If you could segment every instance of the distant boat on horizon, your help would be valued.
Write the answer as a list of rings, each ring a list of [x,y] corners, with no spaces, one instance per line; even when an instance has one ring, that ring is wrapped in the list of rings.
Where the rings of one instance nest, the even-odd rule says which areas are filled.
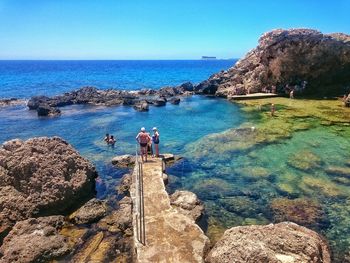
[[[218,59],[214,56],[202,56],[202,60],[215,60]]]

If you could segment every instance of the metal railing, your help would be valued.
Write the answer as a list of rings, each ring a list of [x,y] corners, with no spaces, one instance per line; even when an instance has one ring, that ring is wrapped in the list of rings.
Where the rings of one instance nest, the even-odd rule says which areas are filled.
[[[136,146],[136,148],[135,175],[136,208],[136,227],[137,239],[142,245],[146,245],[145,226],[144,204],[143,178],[143,165],[138,154],[138,150]]]

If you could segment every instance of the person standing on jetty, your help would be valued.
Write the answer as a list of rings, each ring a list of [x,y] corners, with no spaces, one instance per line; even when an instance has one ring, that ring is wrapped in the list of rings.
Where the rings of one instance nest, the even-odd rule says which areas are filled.
[[[160,136],[158,131],[156,127],[154,127],[153,130],[152,141],[155,147],[156,157],[159,157],[159,142],[160,142],[159,138]]]
[[[147,148],[148,144],[151,140],[151,138],[150,136],[146,131],[144,127],[142,127],[141,130],[136,137],[136,139],[140,145],[141,153],[142,163],[145,159],[145,162],[147,162]]]

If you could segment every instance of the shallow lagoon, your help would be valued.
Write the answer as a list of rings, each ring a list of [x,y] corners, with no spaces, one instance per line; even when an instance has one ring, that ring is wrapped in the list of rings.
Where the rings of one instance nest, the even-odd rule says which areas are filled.
[[[287,220],[291,220],[316,230],[328,238],[336,259],[340,262],[345,253],[349,253],[350,239],[350,109],[343,109],[339,101],[290,100],[282,98],[266,99],[235,104],[221,99],[193,96],[184,99],[179,106],[169,105],[159,108],[151,107],[149,112],[143,113],[137,112],[129,107],[108,107],[75,106],[63,108],[63,116],[53,119],[37,118],[35,112],[31,112],[20,106],[0,109],[0,142],[13,138],[27,138],[35,136],[61,136],[67,140],[97,166],[101,179],[98,185],[98,197],[114,199],[115,195],[115,187],[121,177],[128,170],[116,169],[109,162],[114,155],[129,153],[133,154],[136,149],[135,136],[139,128],[144,125],[149,130],[156,125],[161,133],[161,151],[184,155],[184,160],[169,168],[170,180],[169,190],[186,189],[196,192],[206,205],[206,221],[203,225],[213,242],[220,237],[225,228],[239,225],[262,224]],[[109,132],[117,136],[117,144],[115,148],[107,147],[102,140],[105,132]],[[272,101],[276,104],[277,112],[273,119],[269,114],[269,105]]]
[[[340,101],[292,100],[280,98],[240,102],[245,120],[240,127],[216,134],[209,135],[189,145],[184,153],[187,159],[173,167],[169,171],[173,176],[169,189],[184,188],[195,192],[206,203],[207,221],[207,232],[211,240],[217,240],[226,228],[239,225],[260,224],[290,220],[313,229],[327,237],[333,250],[335,262],[341,262],[345,253],[349,253],[350,240],[350,109],[343,109]],[[271,102],[275,103],[277,110],[276,117],[271,117],[269,111]]]

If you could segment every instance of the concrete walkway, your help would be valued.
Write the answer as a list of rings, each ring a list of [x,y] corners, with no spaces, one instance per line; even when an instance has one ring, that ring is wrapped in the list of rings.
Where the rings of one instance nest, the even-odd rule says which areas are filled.
[[[233,100],[242,100],[257,99],[264,98],[277,97],[278,95],[279,94],[271,93],[251,93],[253,94],[239,95],[234,95],[228,96],[228,99]]]
[[[136,215],[137,211],[136,206],[136,191],[134,186],[131,194],[134,204],[133,218],[134,232],[134,241],[136,256],[136,261],[144,263],[151,262],[179,262],[183,263],[190,262],[203,262],[203,257],[209,241],[197,224],[190,218],[178,212],[171,206],[169,197],[165,189],[162,177],[163,173],[163,161],[159,158],[150,158],[148,162],[143,164],[144,205],[145,223],[145,234],[146,244],[144,245],[137,240],[137,220]],[[137,167],[135,167],[133,175],[133,184],[137,171]]]

